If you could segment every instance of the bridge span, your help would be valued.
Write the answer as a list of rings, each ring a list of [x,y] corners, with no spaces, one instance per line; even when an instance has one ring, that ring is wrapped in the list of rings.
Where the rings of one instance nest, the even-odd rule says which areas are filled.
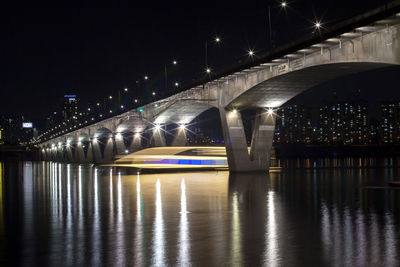
[[[141,149],[143,132],[152,131],[150,143],[154,146],[182,146],[186,144],[185,125],[187,125],[203,112],[211,108],[219,109],[226,147],[229,169],[234,172],[268,170],[270,154],[275,127],[275,110],[292,98],[304,91],[324,82],[351,74],[382,68],[400,63],[400,1],[394,1],[389,4],[333,26],[329,31],[302,39],[270,52],[255,62],[219,76],[212,80],[166,98],[102,121],[68,132],[61,132],[46,140],[39,140],[37,145],[40,149],[40,158],[46,160],[86,163],[110,163],[114,156],[128,151],[132,152]],[[247,146],[241,112],[246,109],[256,109],[256,118],[253,131],[250,153]],[[173,144],[167,144],[161,125],[176,124],[182,126],[175,129]],[[127,133],[131,133],[128,141],[124,137]]]

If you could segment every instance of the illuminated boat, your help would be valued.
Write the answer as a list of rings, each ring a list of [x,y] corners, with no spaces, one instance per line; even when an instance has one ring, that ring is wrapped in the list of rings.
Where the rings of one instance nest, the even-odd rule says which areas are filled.
[[[127,167],[131,167],[143,169],[227,169],[228,166],[225,147],[154,147],[141,150],[131,154],[122,157],[114,162],[115,166]]]

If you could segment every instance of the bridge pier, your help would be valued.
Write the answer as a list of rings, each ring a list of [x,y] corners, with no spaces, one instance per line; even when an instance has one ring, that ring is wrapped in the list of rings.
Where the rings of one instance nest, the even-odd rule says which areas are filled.
[[[275,125],[276,115],[272,111],[267,111],[263,109],[258,109],[256,115],[252,138],[250,154],[250,160],[258,162],[259,165],[266,163],[268,168],[269,168],[272,146],[275,130]]]
[[[142,137],[141,133],[138,132],[134,134],[133,139],[130,145],[129,150],[130,152],[134,152],[139,150],[142,149]]]
[[[175,132],[174,138],[172,144],[172,146],[186,146],[187,144],[187,139],[186,132],[185,128],[178,127]]]
[[[242,120],[240,112],[236,110],[227,110],[224,108],[219,108],[225,143],[228,162],[230,171],[233,172],[266,171],[269,169],[269,161],[271,150],[275,124],[275,116],[269,114],[262,109],[258,110],[257,113],[253,134],[250,155],[248,149]]]
[[[121,155],[125,154],[126,147],[123,138],[124,138],[121,133],[117,133],[115,136],[115,143],[114,141],[115,150],[116,154]]]
[[[166,142],[164,134],[164,131],[160,128],[162,127],[156,127],[152,129],[152,132],[151,145],[157,147],[162,147],[166,146]]]

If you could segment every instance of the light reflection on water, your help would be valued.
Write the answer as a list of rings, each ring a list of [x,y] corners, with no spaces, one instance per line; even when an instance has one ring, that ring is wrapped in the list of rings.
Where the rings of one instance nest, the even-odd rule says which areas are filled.
[[[24,162],[17,164],[2,164],[0,202],[2,206],[1,223],[4,234],[0,235],[0,250],[0,263],[31,265],[115,265],[156,266],[177,265],[181,266],[200,265],[218,266],[229,265],[263,265],[267,266],[312,265],[358,266],[375,265],[396,266],[400,264],[400,190],[386,187],[387,181],[400,178],[398,168],[324,168],[298,169],[269,174],[242,174],[230,175],[226,172],[214,172],[147,174],[128,173],[123,169],[114,169],[84,165]],[[349,162],[360,163],[359,158]]]

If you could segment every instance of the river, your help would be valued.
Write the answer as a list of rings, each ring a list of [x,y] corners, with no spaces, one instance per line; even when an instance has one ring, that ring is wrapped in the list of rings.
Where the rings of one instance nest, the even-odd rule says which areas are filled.
[[[142,174],[132,169],[46,162],[35,162],[1,163],[0,218],[0,265],[44,266],[209,266],[400,266],[400,189],[387,187],[387,181],[400,180],[399,159],[372,160],[368,159],[346,159],[338,162],[334,160],[309,160],[280,162],[285,166],[282,170],[265,174],[230,174],[224,171]]]

